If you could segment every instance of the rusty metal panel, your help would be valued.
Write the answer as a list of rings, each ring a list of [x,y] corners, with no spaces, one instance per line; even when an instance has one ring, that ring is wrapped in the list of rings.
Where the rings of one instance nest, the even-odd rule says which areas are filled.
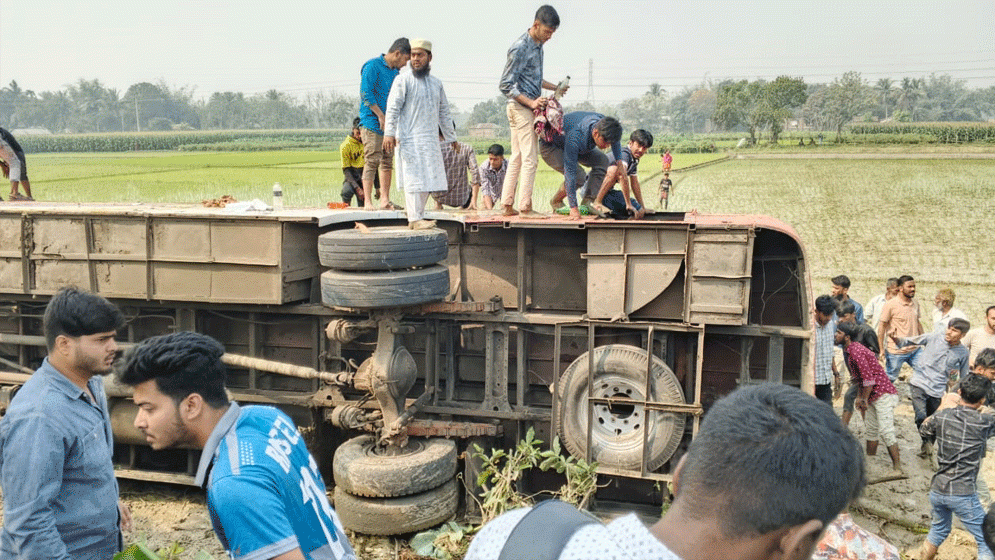
[[[21,255],[21,221],[20,216],[8,215],[0,215],[0,258],[19,258]]]
[[[108,297],[143,298],[147,295],[147,268],[145,262],[115,262],[105,261],[95,263],[93,269],[98,293]]]
[[[0,215],[0,290],[7,292],[24,292],[24,267],[22,259],[21,242],[22,229],[20,216]]]
[[[280,264],[282,245],[282,225],[280,221],[268,220],[264,221],[215,221],[210,223],[211,231],[211,256],[213,262],[237,264],[276,266]],[[317,236],[309,250],[316,255]]]
[[[87,252],[86,241],[87,237],[84,218],[78,217],[46,217],[33,218],[33,245],[30,249],[34,255],[50,255],[62,258],[85,258]]]
[[[717,230],[698,230],[692,236],[690,266],[690,293],[688,309],[688,322],[727,325],[742,325],[747,323],[747,319],[752,263],[753,230],[733,229]]]
[[[671,306],[659,300],[678,275],[686,258],[687,238],[687,229],[599,229],[591,228],[588,234],[587,270],[588,274],[587,305],[588,315],[593,318],[627,317],[638,312],[654,302],[653,311],[647,310],[651,315],[655,310],[672,309],[683,302],[683,290],[671,292],[671,298],[677,299]]]
[[[152,233],[153,237],[153,257],[158,260],[171,260],[179,262],[210,262],[211,254],[211,230],[210,223],[206,221],[155,219],[153,225]]]
[[[533,246],[531,282],[532,308],[537,309],[567,311],[583,311],[586,305],[587,270],[580,258],[584,245],[575,245],[572,240],[555,236],[551,239],[544,239],[545,236],[532,236]],[[561,232],[548,231],[549,234]]]
[[[112,258],[122,256],[147,257],[147,232],[146,221],[142,219],[128,219],[123,217],[114,219],[96,218],[92,220],[91,225],[93,244],[91,252],[99,256]]]
[[[517,278],[518,272],[516,239],[514,233],[508,230],[489,229],[467,234],[458,252],[459,261],[455,261],[455,251],[450,251],[446,262],[450,267],[450,277],[452,282],[462,282],[465,297],[471,301],[485,301],[496,296],[501,297],[506,306],[514,307],[517,300]]]
[[[78,260],[45,259],[33,261],[34,273],[33,271],[34,285],[30,287],[30,293],[37,294],[53,294],[61,288],[68,285],[73,285],[89,289],[90,283],[89,267],[86,261]]]

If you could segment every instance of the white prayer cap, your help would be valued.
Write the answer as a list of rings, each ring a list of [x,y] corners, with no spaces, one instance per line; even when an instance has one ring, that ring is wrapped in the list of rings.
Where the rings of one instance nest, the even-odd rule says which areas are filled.
[[[428,40],[418,38],[420,39],[411,39],[410,44],[411,49],[422,49],[429,52],[432,52],[432,43]]]

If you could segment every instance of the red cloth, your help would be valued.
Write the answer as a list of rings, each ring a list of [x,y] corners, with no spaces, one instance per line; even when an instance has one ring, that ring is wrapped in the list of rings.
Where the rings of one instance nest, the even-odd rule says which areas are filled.
[[[540,140],[551,143],[556,136],[563,136],[563,109],[557,99],[551,97],[544,108],[538,108],[534,110],[534,129]]]

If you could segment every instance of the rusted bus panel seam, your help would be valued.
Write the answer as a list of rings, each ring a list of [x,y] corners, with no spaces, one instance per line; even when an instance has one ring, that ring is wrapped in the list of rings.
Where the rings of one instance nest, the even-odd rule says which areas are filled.
[[[87,263],[87,268],[89,279],[89,290],[94,293],[99,293],[96,271],[96,264],[91,256],[95,249],[92,226],[93,226],[93,220],[91,216],[85,216],[83,220],[85,254],[85,259]]]

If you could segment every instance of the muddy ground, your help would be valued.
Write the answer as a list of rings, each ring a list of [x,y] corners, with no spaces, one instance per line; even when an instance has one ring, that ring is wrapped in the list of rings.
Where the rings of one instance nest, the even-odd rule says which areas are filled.
[[[899,445],[908,479],[869,485],[853,514],[859,524],[895,544],[904,555],[912,554],[923,540],[930,521],[930,506],[927,494],[933,470],[931,462],[918,457],[919,441],[913,420],[913,412],[908,396],[908,385],[903,381],[898,384],[901,401],[896,411]],[[121,481],[122,499],[131,506],[135,528],[125,536],[126,543],[140,542],[157,551],[183,550],[172,558],[188,560],[221,559],[226,557],[211,529],[202,493],[198,490],[179,486]],[[372,560],[409,559],[414,557],[403,540],[349,535],[361,559]],[[965,560],[975,558],[975,544],[967,532],[957,528],[940,549],[938,559]],[[868,479],[882,477],[892,466],[885,450],[881,449],[876,457],[868,457]],[[991,488],[995,488],[995,461],[987,459],[981,474]],[[863,423],[859,415],[854,417],[850,427],[860,440],[863,436]],[[887,516],[870,515],[870,510]],[[838,411],[842,401],[837,401]]]

